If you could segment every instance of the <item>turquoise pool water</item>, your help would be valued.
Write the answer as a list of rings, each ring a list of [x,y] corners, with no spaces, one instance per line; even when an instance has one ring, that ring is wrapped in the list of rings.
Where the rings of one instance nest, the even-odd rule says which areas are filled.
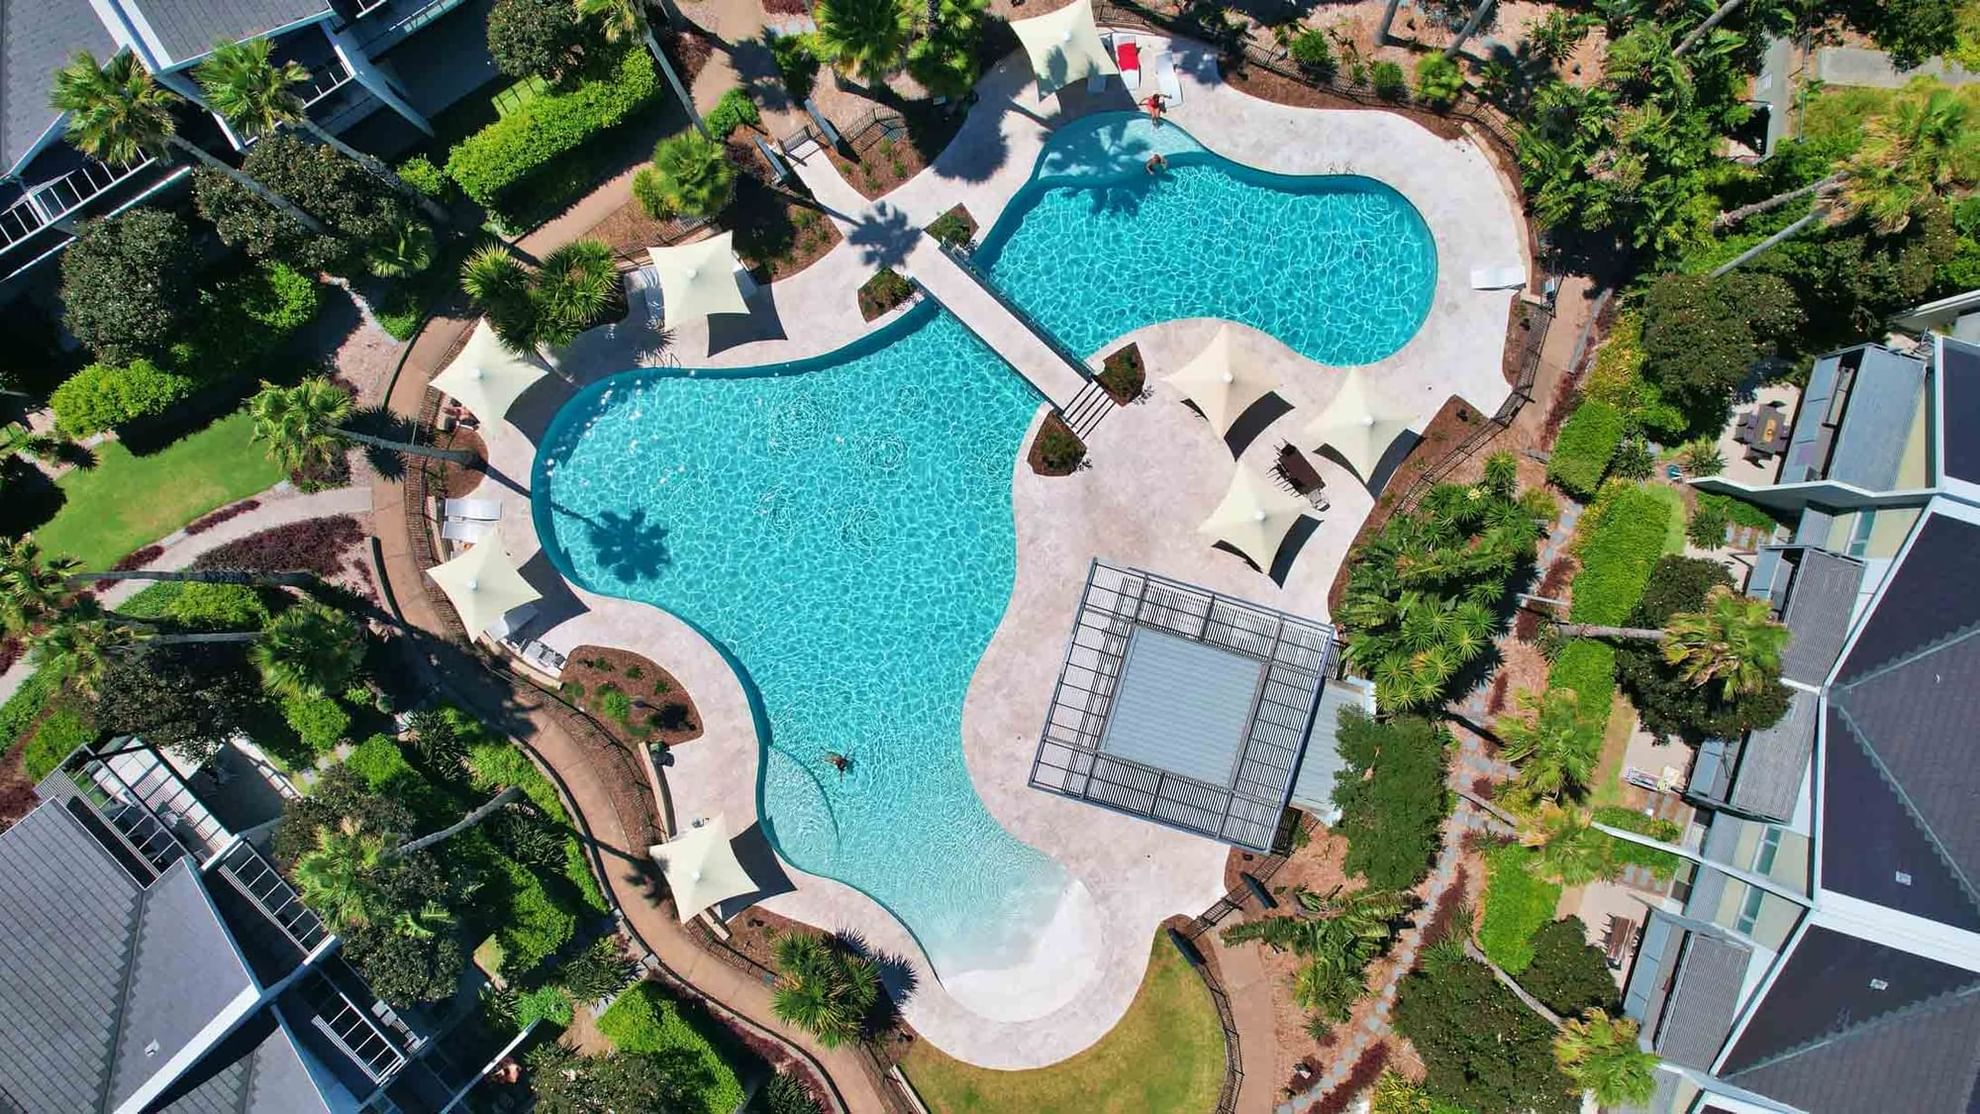
[[[1367,364],[1393,353],[1415,334],[1428,313],[1436,281],[1436,247],[1416,208],[1387,185],[1359,176],[1290,177],[1257,171],[1208,152],[1174,124],[1156,126],[1137,113],[1114,113],[1080,119],[1063,127],[1048,141],[1032,180],[1014,199],[974,257],[1004,291],[1077,352],[1092,353],[1128,331],[1165,320],[1207,316],[1234,320],[1263,330],[1317,362],[1333,365]],[[1151,176],[1145,164],[1154,151],[1164,152],[1170,167]]]
[[[1037,399],[1026,383],[950,316],[926,304],[873,337],[819,360],[739,372],[642,369],[592,385],[560,411],[544,441],[533,486],[538,531],[560,569],[587,589],[655,604],[690,622],[723,648],[759,699],[768,751],[761,768],[760,801],[771,839],[794,866],[852,884],[884,904],[913,931],[943,975],[1015,964],[1069,882],[1055,861],[1007,834],[987,813],[971,786],[961,747],[962,706],[968,683],[1009,599],[1015,562],[1010,476]],[[824,760],[828,750],[852,757],[843,778]]]

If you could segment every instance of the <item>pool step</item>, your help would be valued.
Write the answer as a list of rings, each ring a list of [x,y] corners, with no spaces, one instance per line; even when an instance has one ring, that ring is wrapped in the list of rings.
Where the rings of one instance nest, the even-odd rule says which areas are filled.
[[[1071,430],[1084,441],[1097,426],[1117,405],[1113,398],[1097,380],[1089,379],[1072,401],[1061,412],[1061,416]]]

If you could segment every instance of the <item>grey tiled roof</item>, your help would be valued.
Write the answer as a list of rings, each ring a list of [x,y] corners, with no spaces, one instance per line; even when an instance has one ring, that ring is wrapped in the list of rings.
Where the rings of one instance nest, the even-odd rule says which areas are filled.
[[[1791,691],[1787,711],[1777,723],[1752,733],[1743,743],[1728,803],[1741,811],[1776,820],[1786,820],[1794,813],[1813,753],[1820,704],[1817,695],[1796,688]]]
[[[1939,418],[1943,430],[1944,456],[1941,467],[1947,475],[1970,482],[1980,482],[1980,346],[1946,337],[1939,350],[1943,358],[1938,369],[1938,378],[1943,398],[1943,409]],[[1966,328],[1980,322],[1980,316],[1969,314],[1960,323]]]
[[[102,60],[115,50],[114,42],[97,18],[89,0],[0,0],[0,173],[9,172],[58,118],[49,103],[53,75],[76,50],[89,50]]]
[[[330,5],[324,0],[128,0],[134,11],[144,19],[171,60],[178,63],[205,54],[218,40],[237,40],[262,34],[327,11]]]
[[[1801,549],[1782,620],[1792,633],[1782,658],[1781,677],[1813,686],[1824,683],[1846,639],[1864,569],[1861,562],[1822,549]]]
[[[1873,345],[1864,349],[1828,470],[1828,478],[1872,490],[1888,490],[1895,485],[1905,446],[1923,390],[1924,370],[1922,361]]]
[[[1745,944],[1695,930],[1688,935],[1676,982],[1669,994],[1657,1036],[1656,1050],[1668,1060],[1694,1068],[1708,1068],[1730,1032],[1751,951]]]
[[[254,1016],[190,1073],[177,1092],[169,1093],[158,1114],[331,1114],[320,1087],[304,1063],[292,1032],[286,1027],[281,1011],[271,1007]]]

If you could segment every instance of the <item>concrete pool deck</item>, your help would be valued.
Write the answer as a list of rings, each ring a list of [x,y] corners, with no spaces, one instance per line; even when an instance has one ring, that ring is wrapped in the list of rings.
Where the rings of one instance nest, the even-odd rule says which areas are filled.
[[[1221,499],[1236,467],[1260,470],[1336,390],[1340,376],[1254,329],[1236,326],[1238,354],[1273,372],[1291,409],[1256,434],[1239,458],[1160,381],[1207,345],[1220,322],[1203,318],[1151,324],[1086,355],[1092,363],[1128,339],[1140,344],[1153,390],[1143,402],[1110,410],[1088,438],[1090,466],[1067,478],[1041,478],[1014,460],[1012,488],[1018,559],[1010,603],[965,696],[962,747],[977,794],[1010,832],[1055,858],[1074,880],[1053,923],[1040,926],[1030,961],[1012,970],[935,974],[906,928],[870,898],[840,883],[789,869],[793,890],[765,899],[766,909],[831,931],[853,930],[878,951],[908,960],[920,981],[904,1012],[921,1036],[956,1058],[996,1069],[1038,1067],[1075,1054],[1103,1036],[1127,1009],[1143,976],[1150,938],[1167,916],[1199,912],[1221,895],[1226,846],[1028,788],[1029,767],[1090,560],[1101,556],[1298,614],[1326,618],[1326,591],[1374,500],[1351,473],[1314,454],[1332,504],[1279,585],[1197,535],[1194,528]],[[877,203],[866,201],[816,155],[799,170],[847,240],[801,273],[764,288],[751,316],[683,324],[666,343],[644,320],[596,329],[553,357],[569,383],[552,378],[523,397],[506,421],[483,424],[492,476],[476,494],[502,501],[501,542],[547,598],[541,640],[563,653],[588,643],[621,647],[664,664],[694,695],[706,733],[673,751],[663,779],[674,825],[722,811],[737,832],[757,819],[759,742],[748,696],[731,665],[688,624],[653,607],[567,587],[540,551],[528,500],[537,439],[574,388],[636,366],[731,367],[778,363],[827,353],[885,323],[860,320],[853,291],[881,264],[916,270],[947,264],[918,229],[960,201],[987,231],[1025,182],[1051,129],[1069,118],[1132,106],[1116,81],[1099,97],[1075,88],[1040,104],[1019,56],[985,77],[981,100],[936,164]],[[1519,215],[1485,154],[1468,141],[1444,141],[1397,113],[1290,108],[1256,99],[1218,81],[1206,47],[1175,43],[1186,96],[1169,117],[1212,151],[1259,168],[1291,174],[1357,173],[1383,180],[1417,206],[1437,243],[1439,279],[1426,323],[1402,349],[1370,366],[1384,399],[1417,414],[1419,427],[1454,393],[1488,413],[1510,393],[1500,369],[1511,291],[1471,291],[1470,270],[1526,262]],[[1036,339],[1008,337],[960,306],[959,311],[1000,352]]]

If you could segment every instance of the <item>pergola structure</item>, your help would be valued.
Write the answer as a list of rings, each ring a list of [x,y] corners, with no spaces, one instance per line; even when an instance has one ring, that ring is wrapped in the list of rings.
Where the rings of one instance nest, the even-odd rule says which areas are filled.
[[[1033,787],[1260,852],[1270,852],[1297,775],[1323,687],[1335,661],[1336,643],[1330,626],[1138,570],[1097,562],[1093,563],[1029,778]]]

